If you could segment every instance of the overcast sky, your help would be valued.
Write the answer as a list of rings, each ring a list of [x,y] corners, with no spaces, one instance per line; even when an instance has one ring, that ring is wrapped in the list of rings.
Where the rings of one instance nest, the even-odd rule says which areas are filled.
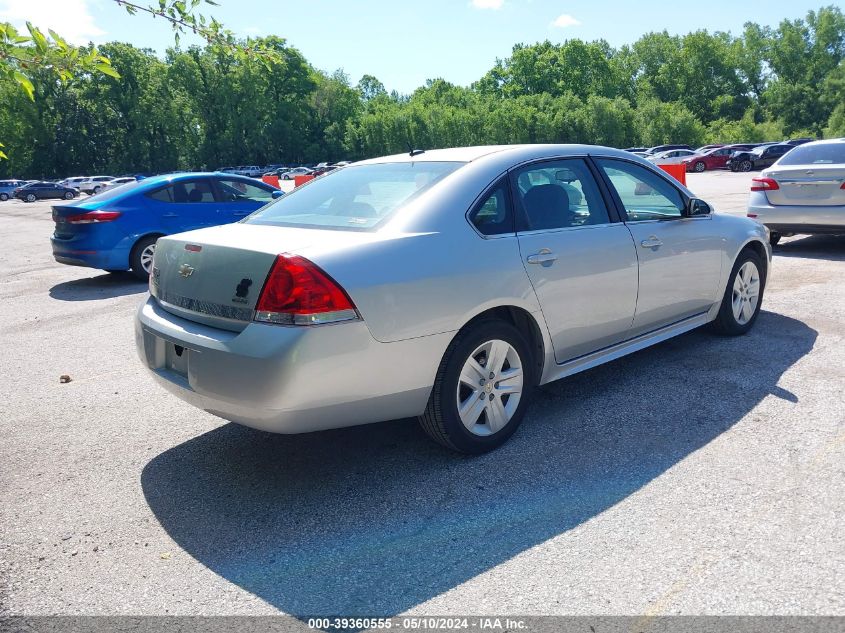
[[[464,86],[481,77],[497,59],[508,56],[514,44],[550,40],[559,42],[572,38],[588,40],[603,38],[615,46],[633,42],[649,30],[682,33],[700,29],[740,32],[747,20],[776,26],[783,18],[794,19],[831,2],[796,0],[739,1],[735,0],[707,0],[701,3],[636,0],[358,0],[217,0],[220,6],[202,8],[240,36],[279,35],[298,48],[313,65],[329,72],[342,67],[354,83],[365,73],[377,76],[390,89],[407,94],[430,78],[440,77]],[[141,15],[131,17],[112,0],[0,0],[0,20],[21,24],[27,19],[40,26],[51,28],[76,43],[122,41],[161,52],[173,44],[173,35],[165,21]],[[156,0],[135,0],[142,5]]]

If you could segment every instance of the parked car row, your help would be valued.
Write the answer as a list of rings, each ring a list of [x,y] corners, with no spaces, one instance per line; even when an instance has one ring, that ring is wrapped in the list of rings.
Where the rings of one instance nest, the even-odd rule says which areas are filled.
[[[687,171],[700,173],[707,170],[728,168],[734,171],[749,171],[769,166],[791,149],[812,141],[809,137],[779,142],[724,144],[713,144],[700,147],[694,150],[689,145],[663,145],[651,148],[630,148],[626,150],[659,165],[683,164]]]

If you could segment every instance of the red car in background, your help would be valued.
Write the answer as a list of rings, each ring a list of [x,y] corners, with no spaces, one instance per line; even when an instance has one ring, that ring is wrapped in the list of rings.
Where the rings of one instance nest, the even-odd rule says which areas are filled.
[[[736,149],[731,146],[710,149],[690,157],[681,162],[685,166],[687,172],[695,172],[700,173],[708,170],[725,168],[728,160]]]

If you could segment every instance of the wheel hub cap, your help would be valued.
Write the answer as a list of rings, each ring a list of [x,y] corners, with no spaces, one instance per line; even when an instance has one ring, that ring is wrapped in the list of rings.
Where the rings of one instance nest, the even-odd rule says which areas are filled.
[[[523,369],[521,360],[515,348],[505,341],[497,339],[485,342],[477,347],[465,362],[458,381],[456,397],[459,416],[463,424],[471,433],[481,436],[488,436],[499,431],[510,421],[519,405],[523,388]]]
[[[732,295],[732,310],[734,318],[739,325],[744,325],[749,322],[755,313],[759,302],[760,286],[760,276],[756,265],[751,261],[747,261],[740,268],[735,278]]]

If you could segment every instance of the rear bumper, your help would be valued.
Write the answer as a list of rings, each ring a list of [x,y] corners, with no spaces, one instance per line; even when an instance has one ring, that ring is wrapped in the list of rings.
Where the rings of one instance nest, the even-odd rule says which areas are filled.
[[[753,218],[765,225],[772,231],[783,233],[845,233],[845,206],[775,205],[770,204],[764,192],[752,192],[748,208],[748,214],[757,216]]]
[[[365,324],[360,321],[308,327],[291,327],[252,323],[240,332],[221,330],[180,318],[163,310],[152,297],[138,309],[135,329],[137,350],[142,361],[160,385],[183,400],[219,417],[263,430],[280,433],[301,433],[420,415],[425,409],[438,365],[453,335],[448,333],[391,343],[380,343],[373,338]],[[183,350],[175,370],[173,345],[179,345]]]
[[[128,270],[129,248],[120,248],[103,250],[93,247],[86,248],[87,244],[71,240],[64,240],[51,237],[51,244],[54,258],[57,262],[68,265],[88,267],[109,270]]]

